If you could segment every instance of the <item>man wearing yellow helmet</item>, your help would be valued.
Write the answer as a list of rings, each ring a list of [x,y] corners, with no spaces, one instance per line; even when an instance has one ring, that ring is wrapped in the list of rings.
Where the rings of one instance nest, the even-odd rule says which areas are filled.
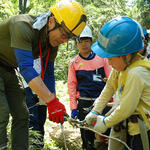
[[[0,149],[7,149],[7,132],[6,128],[8,123],[10,113],[12,117],[12,150],[28,150],[28,117],[29,117],[27,109],[25,102],[24,92],[19,86],[18,80],[15,74],[14,69],[19,67],[21,73],[23,77],[28,84],[31,89],[41,98],[46,102],[48,108],[49,118],[51,121],[59,123],[59,122],[63,123],[63,118],[66,113],[65,106],[60,102],[58,100],[55,95],[50,91],[49,87],[51,86],[49,81],[46,85],[45,83],[46,77],[50,77],[47,75],[50,73],[54,74],[54,62],[55,58],[57,54],[58,46],[66,41],[73,36],[79,36],[83,29],[86,23],[86,15],[82,6],[78,2],[74,1],[68,1],[64,0],[51,7],[49,12],[38,16],[34,16],[26,14],[14,16],[1,22],[0,25],[0,107],[1,105],[0,114]],[[33,67],[33,60],[40,57],[41,61],[41,75],[40,77]],[[54,83],[54,75],[53,75],[51,79]]]

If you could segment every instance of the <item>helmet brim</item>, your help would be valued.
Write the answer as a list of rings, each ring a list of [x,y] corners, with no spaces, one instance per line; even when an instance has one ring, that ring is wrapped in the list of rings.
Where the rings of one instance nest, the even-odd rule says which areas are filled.
[[[92,44],[91,48],[94,53],[95,53],[100,57],[105,58],[116,57],[116,54],[109,53],[103,50],[103,48],[97,43],[99,42],[94,42],[96,43]]]
[[[109,58],[114,57],[121,56],[129,54],[132,54],[128,52],[129,53],[120,54],[116,54],[110,53],[106,51],[103,50],[103,46],[102,48],[98,42],[94,42],[96,43],[92,44],[91,48],[94,53],[95,53],[100,57],[105,58]],[[132,51],[132,53],[140,51],[142,48],[143,50],[144,44],[144,42],[142,42],[142,45],[140,49],[138,50],[136,50]]]

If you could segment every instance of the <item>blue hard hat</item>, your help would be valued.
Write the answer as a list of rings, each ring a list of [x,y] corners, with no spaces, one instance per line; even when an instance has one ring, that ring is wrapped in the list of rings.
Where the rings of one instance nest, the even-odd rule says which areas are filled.
[[[144,36],[148,34],[148,33],[144,27],[142,25],[142,28]]]
[[[115,18],[108,22],[100,29],[98,38],[96,42],[96,43],[93,44],[91,48],[98,56],[103,57],[107,57],[105,58],[112,57],[121,56],[129,54],[136,52],[140,50],[144,47],[144,43],[142,39],[141,32],[141,27],[138,26],[140,26],[139,23],[128,17],[122,16],[123,17],[119,17]]]

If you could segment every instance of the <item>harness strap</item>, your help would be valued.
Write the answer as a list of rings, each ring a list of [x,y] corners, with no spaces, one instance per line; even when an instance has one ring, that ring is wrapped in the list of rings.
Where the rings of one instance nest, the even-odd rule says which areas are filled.
[[[150,106],[147,104],[142,100],[141,99],[138,106],[138,110],[143,119],[146,124],[147,127],[150,127],[150,122],[147,117],[142,107],[143,107],[148,110],[150,110]],[[129,69],[131,69],[135,67],[141,66],[146,68],[150,70],[150,62],[146,60],[137,60],[136,62],[132,63],[129,67]],[[128,69],[126,69],[123,74],[121,82],[121,87],[123,91],[123,88],[126,82],[126,80],[128,73]]]
[[[149,150],[149,144],[148,135],[146,127],[145,122],[143,121],[139,118],[138,117],[138,122],[140,129],[140,134],[142,142],[143,148],[143,150]]]
[[[145,104],[143,100],[140,100],[140,102],[138,106],[138,110],[144,121],[147,127],[150,127],[150,122],[147,117],[142,107],[142,106],[146,108],[147,110],[147,107],[149,111],[150,109],[150,105],[149,107],[146,103]]]
[[[143,107],[150,111],[150,106],[147,104],[142,100],[141,99],[140,103]]]
[[[138,60],[136,61],[129,66],[128,67],[123,73],[123,76],[121,82],[121,87],[125,87],[124,86],[126,82],[126,80],[128,73],[128,68],[131,69],[135,67],[142,66],[140,67],[144,67],[150,70],[150,62],[146,60]]]

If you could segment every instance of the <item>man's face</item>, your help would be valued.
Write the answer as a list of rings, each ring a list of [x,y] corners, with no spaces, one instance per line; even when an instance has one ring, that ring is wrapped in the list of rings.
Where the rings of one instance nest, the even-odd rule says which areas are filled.
[[[49,33],[49,43],[54,47],[58,46],[63,43],[67,42],[69,39],[67,36],[67,35],[63,29],[64,28],[58,27],[60,28],[57,28]]]
[[[92,42],[90,38],[81,38],[80,41],[77,42],[77,47],[82,55],[82,53],[90,53],[91,51],[91,46]]]
[[[67,42],[69,39],[69,38],[66,32],[62,27],[59,27],[55,29],[51,31],[50,30],[49,37],[49,43],[54,47],[58,46],[63,43]],[[55,26],[55,21],[53,17],[52,16],[49,20],[49,30],[53,29]]]

